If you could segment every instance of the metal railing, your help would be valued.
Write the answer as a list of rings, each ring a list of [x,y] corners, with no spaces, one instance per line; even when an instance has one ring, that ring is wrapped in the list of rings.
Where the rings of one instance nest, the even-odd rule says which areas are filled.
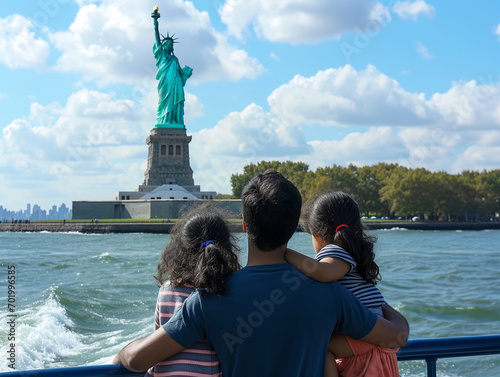
[[[500,354],[500,335],[492,335],[488,336],[481,336],[459,337],[442,338],[422,339],[408,340],[406,346],[400,349],[397,354],[399,361],[416,360],[425,360],[427,364],[427,377],[436,377],[437,367],[437,360],[441,358],[489,355],[496,354]]]
[[[418,360],[425,360],[427,364],[427,377],[436,377],[436,361],[441,358],[489,355],[500,354],[500,335],[491,335],[489,336],[455,337],[447,338],[417,339],[408,341],[406,346],[400,349],[397,354],[399,361]],[[135,377],[144,376],[144,373],[136,373],[130,372],[120,365],[113,364],[107,365],[59,368],[8,372],[0,373],[0,377],[109,377]]]

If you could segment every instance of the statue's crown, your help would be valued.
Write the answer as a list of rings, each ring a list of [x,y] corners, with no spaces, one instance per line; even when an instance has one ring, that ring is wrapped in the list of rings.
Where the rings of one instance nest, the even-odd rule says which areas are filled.
[[[173,41],[171,42],[173,43],[179,43],[176,40],[179,38],[174,38],[175,34],[174,33],[171,37],[167,31],[167,35],[166,37],[162,35],[160,36],[164,37],[162,39],[162,43],[167,40]]]

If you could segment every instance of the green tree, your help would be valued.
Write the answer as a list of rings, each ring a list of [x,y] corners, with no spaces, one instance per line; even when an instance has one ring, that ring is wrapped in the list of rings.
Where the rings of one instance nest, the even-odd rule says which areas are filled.
[[[458,177],[454,175],[451,175],[445,172],[433,173],[430,180],[429,194],[433,201],[433,209],[431,215],[433,220],[437,220],[440,218],[450,220],[455,217],[460,210],[461,204],[459,198],[458,190],[460,189]]]
[[[244,167],[242,174],[233,174],[231,177],[231,183],[233,196],[237,198],[241,198],[241,193],[246,184],[256,175],[264,172],[269,169],[273,169],[281,173],[298,187],[302,184],[308,171],[308,165],[304,163],[300,162],[284,161],[286,162],[274,161],[260,161],[257,165],[252,163]]]
[[[390,215],[390,210],[388,204],[382,201],[380,192],[383,186],[383,182],[385,181],[385,175],[377,174],[380,170],[378,166],[374,165],[375,166],[368,166],[357,168],[357,182],[353,191],[353,195],[358,202],[364,215],[374,214],[387,216]]]
[[[471,180],[467,175],[462,174],[457,176],[456,185],[454,189],[456,193],[457,202],[456,203],[455,220],[457,220],[462,216],[467,222],[469,213],[474,212],[479,202],[478,197],[477,186],[475,182],[475,178]]]
[[[229,199],[237,199],[233,196],[235,195],[223,194],[218,193],[216,196],[216,199],[222,200]]]
[[[391,212],[408,217],[409,216],[417,215],[421,217],[428,217],[435,214],[435,202],[431,187],[435,184],[435,180],[431,172],[423,168],[418,168],[414,170],[410,170],[405,168],[399,168],[394,170],[385,187],[381,190],[382,194],[382,199],[390,205]]]
[[[298,162],[286,161],[281,164],[281,166],[276,170],[278,171],[295,184],[297,188],[301,191],[304,184],[305,178],[309,172],[309,165],[302,162]]]
[[[500,169],[489,171],[484,171],[476,176],[476,182],[479,202],[477,204],[479,213],[492,219],[496,214],[500,212]]]
[[[404,198],[400,197],[401,183],[409,172],[408,168],[396,165],[397,166],[390,166],[378,164],[376,168],[376,175],[382,183],[382,186],[380,190],[381,201],[387,205],[392,215],[409,217],[407,216],[411,214],[407,210],[404,202]]]
[[[310,172],[304,176],[304,180],[301,188],[300,188],[303,199],[308,200],[323,192],[331,190],[341,190],[351,194],[353,189],[356,185],[357,180],[356,173],[357,168],[353,165],[351,165],[347,168],[336,165],[329,167],[318,167],[314,173]]]

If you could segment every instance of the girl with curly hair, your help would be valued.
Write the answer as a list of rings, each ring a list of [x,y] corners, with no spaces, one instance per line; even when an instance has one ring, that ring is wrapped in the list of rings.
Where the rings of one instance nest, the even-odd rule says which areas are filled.
[[[207,294],[223,295],[225,291],[225,278],[240,268],[238,259],[239,247],[220,211],[212,206],[201,206],[188,212],[183,220],[176,223],[172,229],[170,241],[163,251],[157,267],[157,273],[155,277],[160,287],[155,314],[155,330],[165,324],[182,305],[185,299],[196,289],[204,290]],[[222,376],[218,358],[214,350],[203,339],[190,348],[185,350],[159,363],[148,371],[146,376]]]

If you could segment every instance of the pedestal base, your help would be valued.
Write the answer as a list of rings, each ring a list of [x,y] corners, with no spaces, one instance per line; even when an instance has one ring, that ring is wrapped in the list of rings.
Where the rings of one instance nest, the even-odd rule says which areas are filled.
[[[147,143],[149,147],[148,154],[148,164],[143,185],[154,186],[160,186],[166,184],[176,184],[182,186],[194,186],[193,173],[189,161],[189,144],[191,137],[186,134],[186,130],[183,125],[175,124],[166,124],[161,127],[157,124],[151,131],[150,135],[147,139]]]

